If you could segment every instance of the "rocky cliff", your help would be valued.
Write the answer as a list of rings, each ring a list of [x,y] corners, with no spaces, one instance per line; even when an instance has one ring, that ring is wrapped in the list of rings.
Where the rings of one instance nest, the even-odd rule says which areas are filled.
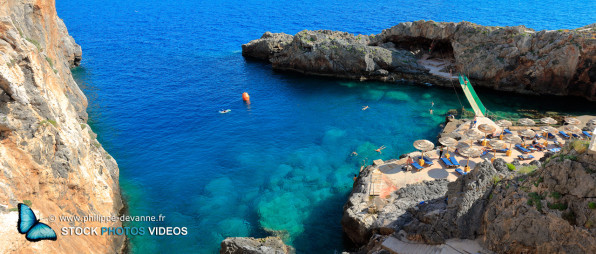
[[[271,61],[273,69],[295,71],[309,74],[366,80],[397,81],[405,79],[424,83],[428,82],[438,85],[452,85],[449,81],[456,73],[466,73],[474,84],[500,90],[523,93],[579,96],[596,101],[596,24],[590,25],[572,30],[538,31],[522,26],[512,27],[496,27],[482,26],[467,22],[454,23],[427,21],[401,23],[376,35],[356,35],[348,33],[324,30],[314,31],[305,30],[294,35],[265,33],[261,39],[252,41],[242,46],[244,56]]]
[[[79,226],[86,227],[121,226],[121,223],[77,222],[61,222],[58,216],[117,215],[123,208],[118,181],[119,170],[115,161],[96,140],[96,136],[87,124],[87,99],[73,79],[70,68],[79,64],[81,59],[81,49],[69,35],[64,23],[57,15],[54,0],[7,0],[0,4],[0,215],[0,253],[112,253],[121,252],[125,241],[124,236],[62,236],[61,227]],[[17,215],[15,209],[20,202],[29,203],[41,221],[51,226],[58,234],[57,241],[28,242],[16,229]]]

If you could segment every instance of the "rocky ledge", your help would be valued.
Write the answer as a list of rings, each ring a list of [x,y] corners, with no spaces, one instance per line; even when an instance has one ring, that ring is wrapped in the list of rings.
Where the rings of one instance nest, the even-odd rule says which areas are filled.
[[[294,71],[308,74],[364,80],[377,80],[391,82],[406,80],[446,86],[451,86],[450,81],[456,73],[466,73],[474,84],[499,90],[523,93],[578,96],[596,101],[596,70],[594,66],[596,59],[596,23],[572,30],[538,31],[522,26],[510,27],[482,26],[468,22],[453,23],[447,22],[417,21],[401,23],[376,35],[355,35],[350,33],[325,30],[312,31],[304,30],[293,36],[282,33],[265,33],[261,38],[242,45],[243,56],[271,61],[273,69]]]
[[[358,253],[384,253],[394,250],[389,247],[396,242],[422,243],[435,247],[455,239],[468,239],[480,244],[483,248],[500,253],[596,253],[596,155],[586,152],[589,142],[577,140],[565,147],[560,153],[547,155],[539,162],[534,162],[530,165],[515,162],[509,165],[499,158],[492,163],[486,161],[481,163],[470,173],[450,183],[440,180],[408,186],[396,192],[385,201],[371,199],[364,190],[369,182],[366,169],[362,172],[346,206],[342,223],[347,234],[355,243],[364,244]],[[373,203],[377,210],[368,209]]]
[[[232,237],[230,238],[226,238],[221,244],[220,254],[288,254],[295,253],[292,247],[285,245],[282,240],[278,237],[257,238],[245,237]]]

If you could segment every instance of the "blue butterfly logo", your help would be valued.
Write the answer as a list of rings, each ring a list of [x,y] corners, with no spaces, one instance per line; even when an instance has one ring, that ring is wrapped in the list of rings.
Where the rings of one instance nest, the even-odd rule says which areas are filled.
[[[31,208],[24,204],[19,202],[18,207],[19,217],[17,227],[18,231],[22,234],[26,234],[26,239],[29,241],[35,242],[43,240],[56,240],[57,236],[54,230],[46,224],[39,222]]]

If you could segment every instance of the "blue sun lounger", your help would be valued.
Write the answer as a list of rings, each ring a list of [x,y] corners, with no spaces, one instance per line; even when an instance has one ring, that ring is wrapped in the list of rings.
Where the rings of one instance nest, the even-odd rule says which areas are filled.
[[[414,168],[418,170],[422,170],[424,168],[416,162],[414,162],[410,164],[414,167]]]
[[[512,134],[512,132],[510,130],[506,129],[504,129],[504,133],[508,134]]]
[[[535,157],[532,155],[519,155],[517,156],[521,159],[519,160],[525,160],[532,159]]]
[[[549,132],[548,134],[548,138],[553,139],[555,138],[555,135],[554,135]]]
[[[454,170],[459,174],[463,176],[467,174],[467,172],[464,172],[461,168],[458,168]]]
[[[510,149],[507,148],[502,149],[497,150],[495,151],[501,153],[505,153]]]
[[[566,139],[570,139],[570,136],[563,131],[559,131],[559,134],[565,138]]]
[[[518,144],[516,144],[515,147],[523,153],[529,153],[532,151],[530,150],[525,148]]]
[[[547,151],[549,151],[555,153],[561,151],[561,148],[557,148],[559,147],[555,148],[552,148]]]
[[[422,157],[424,161],[425,165],[429,165],[429,166],[434,164],[428,157],[424,156],[425,157]],[[416,158],[419,159],[420,159],[420,157]]]
[[[456,157],[450,157],[450,159],[449,159],[452,165],[458,167],[456,166],[460,166],[459,162],[454,158]]]
[[[579,139],[583,139],[580,135],[573,133],[572,132],[572,136],[575,138]]]
[[[589,132],[585,131],[582,131],[583,134],[589,138],[592,138],[592,136]]]
[[[451,163],[448,159],[444,158],[440,158],[440,159],[446,167],[450,168],[453,167],[457,167]]]

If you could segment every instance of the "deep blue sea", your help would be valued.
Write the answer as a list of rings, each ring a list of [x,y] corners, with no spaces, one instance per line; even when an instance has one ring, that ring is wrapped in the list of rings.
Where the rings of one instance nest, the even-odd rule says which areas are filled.
[[[351,247],[342,234],[340,223],[342,208],[360,166],[379,158],[388,159],[413,150],[412,141],[424,138],[433,140],[448,109],[460,107],[454,89],[331,79],[273,72],[267,63],[248,61],[241,56],[241,44],[260,37],[266,31],[294,34],[304,29],[330,29],[366,34],[375,34],[400,22],[424,19],[439,21],[469,21],[485,25],[523,25],[536,29],[569,29],[595,22],[596,1],[545,0],[447,1],[287,1],[197,1],[120,0],[90,1],[61,0],[56,3],[59,16],[64,19],[70,33],[83,48],[83,65],[73,70],[75,78],[89,98],[89,121],[99,140],[119,164],[121,185],[131,215],[166,215],[165,222],[127,225],[188,227],[188,236],[138,236],[130,238],[132,253],[214,253],[218,251],[220,241],[229,236],[264,236],[277,233],[301,253],[331,253]],[[489,110],[515,116],[517,108],[557,111],[580,114],[583,101],[516,96],[480,90],[479,95]],[[241,93],[250,93],[252,104],[242,103]],[[380,156],[373,150],[383,145],[387,147]],[[430,103],[435,102],[434,116],[429,114]],[[227,114],[218,114],[221,108],[233,110]],[[366,112],[360,109],[366,105],[370,107]],[[355,150],[360,156],[350,157]]]

